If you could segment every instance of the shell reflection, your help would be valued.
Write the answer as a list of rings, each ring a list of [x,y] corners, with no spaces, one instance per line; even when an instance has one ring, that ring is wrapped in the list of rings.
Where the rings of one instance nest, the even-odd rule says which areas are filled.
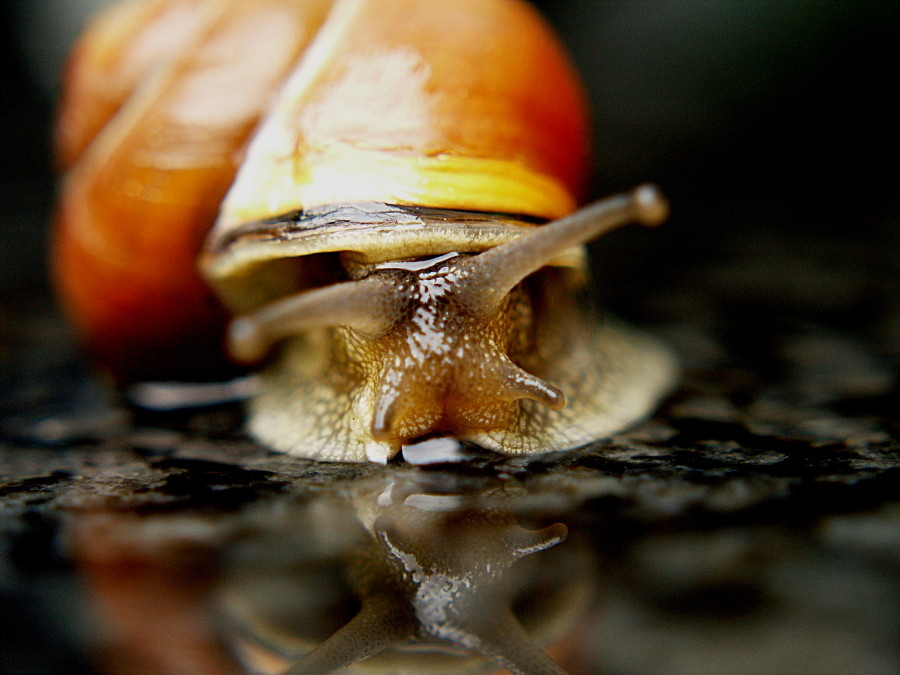
[[[511,513],[486,504],[479,496],[429,493],[419,484],[389,482],[340,498],[322,498],[280,515],[278,524],[264,538],[246,541],[230,554],[218,606],[241,662],[254,673],[317,673],[358,664],[358,668],[395,672],[479,672],[501,666],[515,673],[563,672],[542,649],[561,641],[580,615],[588,577],[578,555],[560,555],[556,547],[567,538],[567,526],[557,522],[537,529],[522,526]]]
[[[80,575],[92,618],[90,656],[104,673],[165,672],[216,673],[314,673],[318,672],[463,673],[496,672],[500,667],[515,673],[560,673],[578,657],[576,629],[581,627],[595,593],[591,579],[595,561],[583,539],[535,505],[529,492],[495,483],[479,490],[461,476],[392,470],[391,474],[359,478],[342,474],[336,482],[300,480],[277,497],[212,510],[166,505],[148,512],[137,509],[90,509],[76,515],[67,531],[67,546]],[[465,480],[468,489],[455,491]]]

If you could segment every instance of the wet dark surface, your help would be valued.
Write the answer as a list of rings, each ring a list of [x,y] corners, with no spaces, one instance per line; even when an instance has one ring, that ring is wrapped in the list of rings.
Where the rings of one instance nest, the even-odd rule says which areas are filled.
[[[127,411],[79,365],[75,351],[43,353],[39,345],[4,384],[4,415],[0,450],[4,613],[15,629],[4,633],[4,662],[48,672],[80,667],[93,671],[240,672],[239,663],[284,667],[351,620],[372,588],[393,590],[385,610],[402,637],[441,634],[407,627],[410,602],[419,587],[404,565],[413,559],[439,577],[471,582],[475,616],[491,625],[493,607],[509,605],[560,665],[571,672],[896,672],[900,590],[900,457],[895,359],[883,345],[827,326],[743,326],[723,321],[718,331],[687,325],[657,325],[679,349],[687,368],[683,385],[654,418],[626,434],[570,454],[509,459],[472,451],[469,460],[454,464],[322,465],[269,452],[244,439],[239,406],[164,414]],[[569,531],[566,540],[518,559],[497,533],[515,535],[559,524]],[[57,319],[25,317],[15,328],[33,336]],[[458,667],[473,665],[458,655],[449,657]],[[175,633],[160,643],[159,631]]]
[[[688,12],[675,21],[673,8],[633,25],[636,3],[611,3],[582,16],[557,16],[573,46],[598,110],[599,139],[614,144],[600,155],[595,196],[649,178],[662,184],[674,207],[671,222],[656,231],[628,230],[593,245],[598,294],[606,306],[671,341],[685,368],[680,387],[651,420],[619,436],[569,454],[512,459],[477,453],[452,464],[333,465],[294,459],[255,446],[242,434],[240,405],[164,413],[129,410],[83,361],[50,297],[42,262],[52,191],[45,153],[49,105],[14,67],[4,83],[4,122],[17,131],[5,145],[0,313],[0,672],[160,672],[221,673],[283,669],[348,625],[316,658],[348,659],[397,643],[464,645],[443,659],[381,651],[388,672],[481,668],[473,652],[526,672],[549,672],[536,645],[570,673],[897,673],[900,639],[900,221],[894,176],[879,159],[896,133],[880,93],[894,63],[885,47],[896,34],[895,11],[832,9],[803,15],[801,2],[742,23],[740,15],[716,25]],[[619,36],[611,53],[590,39]],[[510,625],[508,607],[528,634]],[[313,672],[309,659],[295,672]]]

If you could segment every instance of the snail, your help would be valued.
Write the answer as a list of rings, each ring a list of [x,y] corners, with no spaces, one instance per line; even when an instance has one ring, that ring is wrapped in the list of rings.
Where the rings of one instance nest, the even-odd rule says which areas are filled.
[[[249,402],[250,435],[273,449],[317,460],[386,462],[405,445],[436,436],[449,436],[499,453],[518,454],[572,449],[617,431],[646,416],[672,386],[677,368],[668,349],[641,332],[596,316],[578,296],[588,276],[584,243],[630,221],[656,225],[666,218],[667,203],[651,185],[576,210],[585,183],[588,125],[582,87],[559,41],[533,8],[518,0],[148,0],[116,7],[87,29],[70,62],[57,133],[60,163],[66,170],[57,213],[54,244],[55,277],[63,303],[94,358],[121,380],[196,379],[226,372],[228,359],[262,367],[259,393]]]

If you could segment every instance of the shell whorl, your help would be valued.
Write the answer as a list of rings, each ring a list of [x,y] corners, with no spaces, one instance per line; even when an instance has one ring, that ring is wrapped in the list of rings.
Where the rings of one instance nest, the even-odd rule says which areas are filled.
[[[587,116],[583,93],[565,54],[537,14],[524,3],[501,0],[456,0],[444,4],[411,0],[337,0],[321,30],[287,81],[248,149],[239,174],[224,203],[214,237],[225,236],[233,228],[258,219],[324,204],[358,201],[528,215],[544,218],[560,217],[574,209],[586,174]]]

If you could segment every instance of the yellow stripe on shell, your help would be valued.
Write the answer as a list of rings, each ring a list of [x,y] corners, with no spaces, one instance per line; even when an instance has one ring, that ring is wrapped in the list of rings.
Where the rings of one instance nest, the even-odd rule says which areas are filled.
[[[530,170],[514,162],[440,154],[432,156],[414,156],[398,151],[360,149],[337,144],[324,149],[309,149],[296,155],[301,160],[295,163],[287,157],[271,158],[262,168],[257,165],[253,181],[238,181],[224,204],[216,229],[222,233],[249,222],[257,221],[293,211],[331,203],[371,201],[393,204],[534,216],[551,219],[566,215],[575,209],[576,203],[565,187],[558,181]]]

